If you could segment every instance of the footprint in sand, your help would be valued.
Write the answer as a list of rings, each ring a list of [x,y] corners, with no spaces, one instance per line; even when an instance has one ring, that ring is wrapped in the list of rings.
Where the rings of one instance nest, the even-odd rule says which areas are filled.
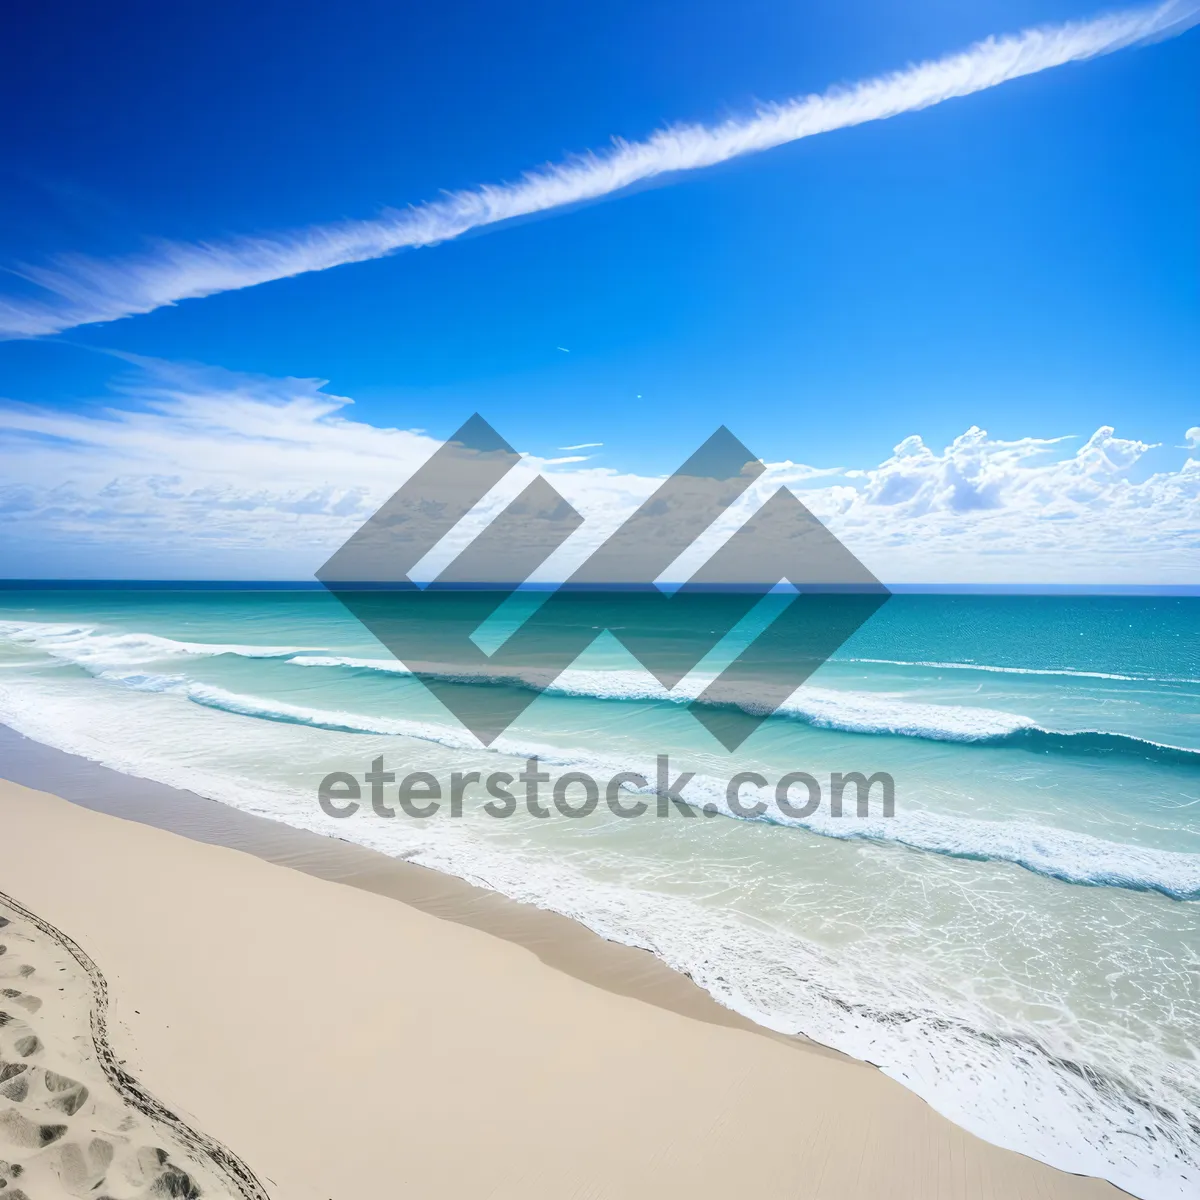
[[[74,942],[52,926],[0,892],[0,1200],[57,1200],[63,1196],[102,1200],[195,1200],[267,1200],[267,1194],[251,1170],[227,1148],[188,1125],[159,1101],[126,1070],[107,1042],[107,985],[95,964]]]

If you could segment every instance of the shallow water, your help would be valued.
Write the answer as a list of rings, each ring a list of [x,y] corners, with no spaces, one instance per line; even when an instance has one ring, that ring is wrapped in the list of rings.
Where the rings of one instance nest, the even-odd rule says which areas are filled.
[[[1193,1196],[1200,1181],[1200,1084],[1200,600],[1179,598],[895,597],[731,756],[681,704],[716,669],[711,658],[670,695],[607,633],[486,750],[334,600],[320,592],[116,591],[0,592],[0,721],[51,745],[299,827],[335,835],[469,879],[578,919],[609,938],[651,949],[731,1007],[776,1030],[802,1033],[878,1065],[975,1133],[1070,1170],[1103,1176],[1141,1196]],[[467,793],[462,816],[406,817],[377,817],[367,803],[344,821],[328,817],[316,803],[319,781],[335,770],[361,776],[379,756],[391,772],[518,774],[535,753],[549,773],[640,771],[650,814],[623,821],[601,804],[587,817],[548,816],[488,817],[481,787]],[[761,820],[732,819],[725,784],[739,770],[770,779],[801,770],[826,784],[832,772],[889,773],[895,781],[895,815],[884,816],[877,792],[862,818],[849,792],[843,817],[832,816],[827,791],[815,812],[795,819],[771,806]],[[659,819],[653,785],[658,756],[695,776],[684,791],[697,816],[670,805]],[[520,669],[453,682],[479,691],[529,688]],[[439,630],[422,631],[435,668]]]

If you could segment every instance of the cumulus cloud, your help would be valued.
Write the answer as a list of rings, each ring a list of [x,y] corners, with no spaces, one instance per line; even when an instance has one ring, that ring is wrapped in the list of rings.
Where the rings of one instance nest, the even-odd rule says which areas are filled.
[[[436,448],[439,442],[418,430],[376,427],[351,417],[351,400],[328,393],[319,380],[255,377],[132,357],[107,406],[74,413],[9,402],[0,404],[0,553],[8,576],[275,579],[306,579]],[[703,540],[664,572],[663,579],[683,580],[781,485],[790,487],[879,577],[889,582],[971,582],[1200,583],[1200,459],[1190,455],[1174,467],[1164,461],[1178,450],[1158,450],[1164,469],[1148,474],[1143,461],[1157,447],[1104,426],[1087,438],[1031,437],[1005,442],[973,427],[940,450],[914,435],[903,438],[884,462],[824,466],[773,462]],[[583,516],[584,524],[541,569],[537,579],[560,580],[659,485],[660,478],[528,455],[422,564],[426,578],[435,575],[540,471]],[[1197,428],[1186,435],[1195,448]]]
[[[937,453],[916,436],[904,439],[888,460],[864,472],[851,488],[836,486],[809,500],[812,508],[863,556],[897,564],[892,578],[936,581],[1200,583],[1200,464],[1189,458],[1177,470],[1156,472],[1138,483],[1129,474],[1154,446],[1139,440],[1118,437],[1114,428],[1105,425],[1064,455],[1065,439],[1029,438],[1014,442],[996,440],[974,427]]]
[[[289,234],[188,244],[158,241],[142,254],[114,261],[67,254],[46,265],[23,267],[18,273],[42,291],[42,296],[0,298],[0,336],[35,336],[146,312],[177,302],[443,242],[479,228],[600,198],[663,174],[700,169],[811,136],[919,110],[1045,70],[1183,32],[1200,20],[1198,0],[1169,0],[1159,4],[983,40],[961,52],[850,85],[765,106],[749,116],[712,125],[672,125],[637,143],[618,139],[606,153],[588,153],[526,173],[518,181],[452,193],[439,200],[361,220],[312,227]]]

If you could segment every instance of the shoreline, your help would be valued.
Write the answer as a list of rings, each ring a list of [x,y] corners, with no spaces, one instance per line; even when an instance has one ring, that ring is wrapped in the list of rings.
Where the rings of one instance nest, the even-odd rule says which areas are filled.
[[[848,1118],[867,1110],[885,1115],[868,1123],[874,1154],[822,1120],[823,1144],[807,1146],[805,1161],[815,1154],[840,1181],[836,1190],[815,1186],[811,1195],[878,1195],[883,1177],[897,1196],[973,1195],[1115,1197],[1125,1194],[1108,1183],[1064,1172],[980,1140],[935,1112],[924,1101],[868,1064],[801,1038],[775,1033],[722,1006],[705,991],[646,951],[608,941],[567,917],[519,903],[456,878],[354,845],[247,814],[203,797],[116,772],[0,728],[0,775],[65,797],[67,807],[80,806],[105,825],[114,844],[140,839],[128,822],[155,828],[153,838],[167,838],[183,858],[206,860],[195,868],[202,880],[214,853],[247,861],[239,868],[259,884],[279,881],[278,867],[309,889],[318,889],[324,903],[338,910],[382,905],[374,919],[397,921],[404,910],[449,924],[437,942],[486,936],[507,945],[506,953],[524,960],[526,950],[538,958],[535,992],[560,975],[571,981],[572,997],[581,1004],[596,990],[608,997],[600,1001],[642,1033],[649,1004],[699,1056],[702,1074],[713,1039],[737,1038],[737,1061],[766,1059],[775,1108],[810,1105],[813,1075],[821,1076],[820,1095],[836,1092]],[[631,1195],[663,1188],[664,1180],[646,1177],[595,1194]],[[800,1177],[780,1178],[778,1190],[763,1180],[764,1194],[795,1195]],[[706,1157],[730,1149],[721,1141],[711,1147],[699,1142],[691,1151]],[[844,1164],[829,1166],[828,1158],[856,1159],[854,1171],[842,1178]],[[687,1086],[674,1098],[682,1113],[692,1101]],[[913,1168],[899,1185],[893,1170],[900,1162]],[[749,1112],[738,1119],[750,1121],[742,1136],[750,1136],[758,1123]],[[3,784],[0,793],[8,809],[13,788]],[[897,1140],[891,1160],[879,1144]],[[502,974],[487,985],[504,989],[508,977]],[[588,1024],[574,1035],[592,1036],[595,1026]],[[621,1099],[638,1107],[636,1090]],[[932,1188],[953,1159],[958,1165]],[[19,889],[4,888],[25,904]],[[525,1068],[509,1064],[519,1080]],[[572,1103],[584,1098],[568,1088]],[[680,1067],[672,1058],[668,1077]],[[236,1152],[243,1146],[225,1138]]]
[[[336,839],[251,814],[196,793],[121,772],[39,742],[0,723],[0,779],[45,792],[91,810],[144,824],[204,843],[246,853],[269,863],[396,900],[427,914],[501,938],[536,954],[546,965],[592,985],[699,1020],[749,1031],[784,1043],[800,1045],[856,1065],[871,1066],[807,1038],[775,1032],[720,1004],[707,992],[647,950],[606,939],[572,918],[515,900],[452,875],[389,856],[353,842]]]

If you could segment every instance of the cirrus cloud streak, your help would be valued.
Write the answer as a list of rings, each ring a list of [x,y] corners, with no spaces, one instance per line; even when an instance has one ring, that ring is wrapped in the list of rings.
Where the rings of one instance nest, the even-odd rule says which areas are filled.
[[[1177,35],[1200,21],[1198,0],[1168,0],[1161,4],[985,39],[958,53],[845,86],[760,107],[754,114],[712,125],[684,124],[665,127],[641,142],[616,139],[609,151],[584,154],[528,172],[516,181],[455,192],[433,202],[385,212],[375,218],[320,225],[282,235],[197,243],[155,242],[143,253],[113,261],[71,254],[17,271],[45,295],[0,297],[0,337],[31,337],[147,312],[179,302],[444,242],[485,226],[595,200],[665,174],[697,170],[811,136],[919,110],[1065,64],[1097,57],[1133,45]]]

